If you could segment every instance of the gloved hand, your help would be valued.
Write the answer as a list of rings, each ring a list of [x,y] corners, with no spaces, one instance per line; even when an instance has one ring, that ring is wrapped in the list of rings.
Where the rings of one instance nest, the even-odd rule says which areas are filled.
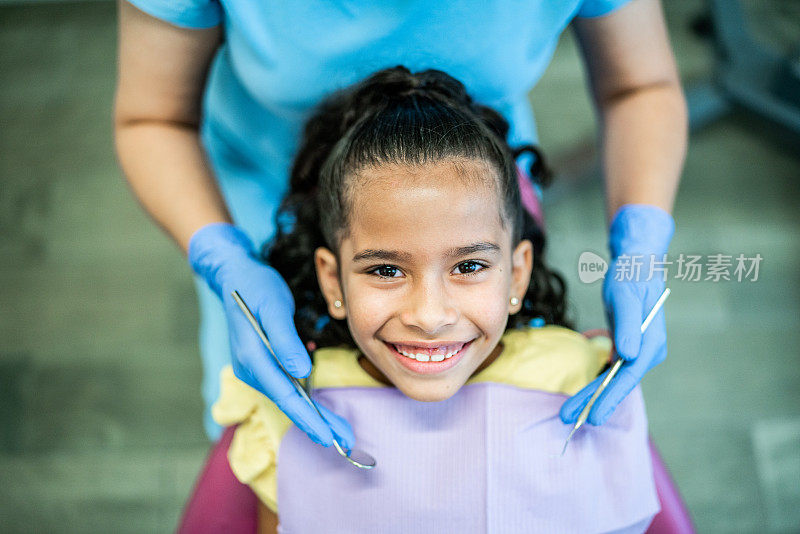
[[[311,361],[296,331],[293,321],[295,306],[289,287],[275,269],[259,261],[256,257],[251,241],[240,229],[229,223],[212,223],[201,228],[192,235],[188,248],[188,260],[192,267],[209,285],[223,301],[228,324],[233,370],[238,378],[268,397],[302,430],[314,441],[331,447],[334,431],[343,447],[352,448],[355,440],[350,426],[347,421],[320,405],[320,409],[330,427],[300,395],[275,362],[243,313],[231,296],[232,290],[237,290],[265,331],[277,356],[289,373],[298,378],[309,376],[311,369]]]
[[[626,204],[619,209],[611,223],[609,241],[612,260],[603,282],[603,299],[617,354],[626,361],[612,381],[598,398],[589,413],[587,421],[595,426],[603,424],[619,404],[641,380],[646,372],[663,361],[667,355],[665,318],[663,308],[657,314],[643,336],[640,331],[641,325],[665,288],[664,276],[658,265],[664,258],[675,229],[674,221],[670,214],[656,206],[640,204]],[[573,424],[605,376],[608,370],[563,404],[559,414],[565,424]],[[650,267],[655,260],[655,270],[650,278]],[[637,276],[635,267],[637,263],[641,265]]]

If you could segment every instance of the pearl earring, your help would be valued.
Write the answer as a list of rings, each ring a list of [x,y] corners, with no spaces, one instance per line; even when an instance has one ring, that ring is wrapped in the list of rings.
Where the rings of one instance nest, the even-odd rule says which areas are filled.
[[[510,301],[510,305],[515,306],[519,304],[519,299],[516,297],[511,297]]]
[[[342,307],[342,303],[340,299],[339,301],[338,299],[334,301],[334,307],[336,308],[340,308]]]

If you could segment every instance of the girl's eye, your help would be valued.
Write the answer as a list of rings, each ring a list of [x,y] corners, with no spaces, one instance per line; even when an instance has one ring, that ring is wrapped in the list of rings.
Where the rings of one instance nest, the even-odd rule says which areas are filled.
[[[401,274],[399,269],[397,267],[389,265],[382,265],[377,267],[370,270],[369,273],[373,273],[377,275],[382,278],[391,278],[398,277],[399,274]]]
[[[459,274],[467,275],[476,273],[486,268],[486,266],[473,260],[469,260],[461,263],[456,266],[455,271]]]

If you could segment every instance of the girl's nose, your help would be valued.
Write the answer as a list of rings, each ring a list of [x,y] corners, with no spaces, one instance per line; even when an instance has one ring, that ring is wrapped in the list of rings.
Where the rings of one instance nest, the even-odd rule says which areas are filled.
[[[413,292],[409,297],[405,308],[401,314],[401,321],[407,326],[416,328],[428,335],[436,335],[448,326],[456,324],[458,317],[458,310],[439,281],[417,284]]]

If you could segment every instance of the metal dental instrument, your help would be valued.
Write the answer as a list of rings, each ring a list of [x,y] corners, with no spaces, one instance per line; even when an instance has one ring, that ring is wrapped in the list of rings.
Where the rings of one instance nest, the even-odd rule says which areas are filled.
[[[623,358],[618,357],[604,379],[594,393],[580,414],[562,449],[561,456],[563,456],[571,439],[578,429],[581,428],[586,421],[591,408],[597,399],[617,373],[624,362]],[[643,335],[671,292],[669,288],[666,287],[643,322],[639,329]]]
[[[256,319],[238,292],[234,290],[232,296],[268,350],[274,360],[285,375],[292,383],[297,391],[317,412],[322,419],[327,422],[327,421],[314,401],[313,401],[300,382],[287,371],[277,357],[268,338]],[[341,446],[334,436],[333,443],[338,453],[354,466],[363,469],[372,469],[376,464],[375,459],[366,452],[355,449],[347,449]]]

